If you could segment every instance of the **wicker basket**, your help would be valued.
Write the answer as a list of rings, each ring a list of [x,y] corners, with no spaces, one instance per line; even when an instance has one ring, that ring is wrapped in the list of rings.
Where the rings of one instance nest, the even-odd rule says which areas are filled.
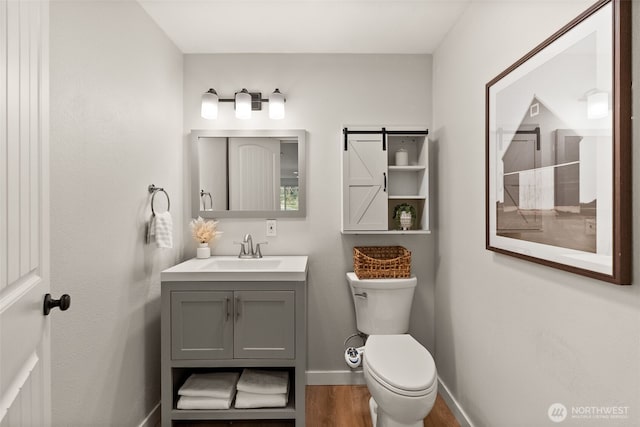
[[[408,278],[411,274],[411,252],[402,246],[379,246],[377,247],[354,247],[353,251],[354,271],[359,279]]]

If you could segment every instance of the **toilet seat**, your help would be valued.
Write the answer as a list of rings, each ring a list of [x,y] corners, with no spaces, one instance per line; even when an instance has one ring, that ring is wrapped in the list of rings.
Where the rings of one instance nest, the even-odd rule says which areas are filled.
[[[436,369],[434,361],[430,353],[412,337],[406,333],[399,335],[371,335],[366,341],[364,358],[365,366],[372,378],[389,390],[401,395],[413,397],[427,395],[434,390],[436,383]]]

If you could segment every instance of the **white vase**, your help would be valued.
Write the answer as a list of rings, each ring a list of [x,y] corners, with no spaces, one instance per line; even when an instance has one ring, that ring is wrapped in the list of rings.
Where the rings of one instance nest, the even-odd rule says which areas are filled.
[[[410,212],[401,212],[400,217],[400,224],[402,228],[402,230],[409,230],[412,224],[412,216]]]
[[[197,252],[196,257],[199,259],[205,259],[210,257],[211,253],[211,251],[208,243],[200,243],[198,249],[197,247]]]
[[[402,148],[395,152],[395,162],[396,166],[407,166],[408,164],[408,152],[403,148]]]

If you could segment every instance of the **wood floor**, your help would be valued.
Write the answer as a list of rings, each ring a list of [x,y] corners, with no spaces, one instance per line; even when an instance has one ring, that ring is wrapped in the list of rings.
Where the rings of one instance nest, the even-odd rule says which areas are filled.
[[[370,395],[365,385],[357,386],[306,386],[306,427],[372,427],[368,404]],[[424,427],[461,427],[439,394],[433,409],[424,421]],[[231,425],[235,427],[290,427],[295,424],[291,421],[270,421],[248,422],[234,421],[232,422],[179,423],[180,427],[218,427]]]
[[[339,427],[371,427],[371,421],[368,404],[370,395],[366,386],[308,386],[306,394],[306,427],[328,427],[332,426]],[[460,427],[458,423],[442,398],[438,395],[434,407],[423,423],[425,427]]]

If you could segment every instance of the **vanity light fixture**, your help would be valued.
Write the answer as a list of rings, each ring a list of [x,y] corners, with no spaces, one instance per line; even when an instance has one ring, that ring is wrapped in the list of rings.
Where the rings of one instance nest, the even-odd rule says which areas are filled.
[[[234,98],[219,98],[216,91],[211,88],[202,95],[201,108],[201,116],[206,119],[212,120],[217,119],[218,107],[219,102],[234,102],[235,116],[239,119],[250,119],[253,111],[258,111],[262,110],[262,103],[269,102],[269,118],[276,120],[285,118],[285,105],[286,100],[284,96],[277,88],[270,95],[268,99],[262,99],[262,92],[250,92],[245,88],[235,94]]]
[[[284,119],[285,115],[285,110],[284,106],[285,100],[284,95],[276,88],[274,92],[269,96],[269,115],[270,119],[279,120]]]
[[[235,114],[236,118],[241,119],[251,119],[252,103],[252,98],[248,91],[244,88],[240,92],[235,93]]]
[[[586,95],[587,101],[587,118],[591,120],[594,119],[599,119],[607,117],[609,113],[609,96],[607,92],[603,91],[592,90]]]
[[[219,99],[215,90],[210,88],[208,91],[204,93],[202,97],[201,108],[201,116],[206,119],[212,120],[217,119],[218,109],[218,101]]]

